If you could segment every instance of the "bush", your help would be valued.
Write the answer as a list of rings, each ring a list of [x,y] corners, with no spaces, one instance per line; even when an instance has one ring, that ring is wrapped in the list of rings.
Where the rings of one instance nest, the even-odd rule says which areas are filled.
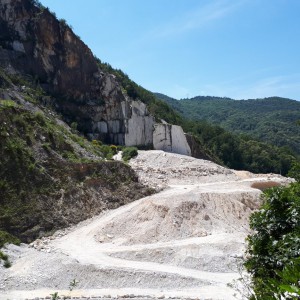
[[[4,263],[4,267],[6,268],[10,268],[11,266],[11,262],[9,260],[5,260]]]
[[[293,177],[296,181],[300,182],[300,162],[295,162],[290,170],[288,174],[289,177]]]
[[[138,149],[135,147],[125,147],[123,150],[122,157],[124,161],[128,161],[132,158],[138,155]]]
[[[5,261],[8,260],[8,256],[1,251],[0,252],[0,259]]]
[[[78,128],[78,123],[76,122],[72,122],[70,126],[73,133],[76,133]]]
[[[39,125],[44,126],[46,124],[46,120],[44,115],[43,113],[38,111],[38,112],[35,113],[35,119],[38,123]]]
[[[3,244],[9,243],[17,245],[20,245],[20,240],[14,236],[5,231],[0,231],[0,248],[1,248],[5,245]]]
[[[17,107],[17,104],[12,100],[0,100],[0,107],[7,108]]]
[[[96,147],[100,147],[102,144],[102,142],[98,140],[92,140],[92,144]]]
[[[250,226],[254,233],[248,237],[248,257],[245,263],[246,268],[252,276],[253,289],[256,295],[250,299],[260,299],[264,300],[271,299],[300,299],[292,296],[285,297],[287,292],[299,292],[299,276],[295,281],[295,276],[289,276],[294,272],[299,272],[299,266],[297,267],[300,261],[300,183],[296,182],[287,187],[281,187],[268,190],[264,194],[264,203],[260,211],[254,213],[250,219]]]
[[[105,157],[107,159],[112,159],[112,158],[114,154],[110,146],[106,145],[103,145],[99,147],[101,152],[104,158]]]
[[[113,145],[110,145],[111,151],[112,149],[113,154],[117,154],[118,151],[117,146]]]

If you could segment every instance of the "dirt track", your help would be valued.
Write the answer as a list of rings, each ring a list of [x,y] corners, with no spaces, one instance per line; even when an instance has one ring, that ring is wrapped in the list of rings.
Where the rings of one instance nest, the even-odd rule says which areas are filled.
[[[13,266],[7,270],[2,268],[0,276],[1,299],[24,299],[28,297],[44,297],[55,291],[66,295],[69,282],[73,279],[78,280],[78,285],[71,295],[100,296],[109,295],[114,297],[123,295],[161,297],[174,297],[208,299],[237,299],[232,295],[236,292],[226,285],[238,277],[237,264],[242,259],[244,248],[244,239],[248,232],[248,216],[259,204],[261,191],[255,187],[283,184],[288,182],[285,178],[275,175],[255,175],[228,170],[210,162],[160,151],[142,151],[131,163],[143,181],[159,189],[168,186],[166,189],[152,196],[141,199],[115,210],[110,211],[53,236],[33,243],[33,248],[11,246],[7,251],[13,258]]]

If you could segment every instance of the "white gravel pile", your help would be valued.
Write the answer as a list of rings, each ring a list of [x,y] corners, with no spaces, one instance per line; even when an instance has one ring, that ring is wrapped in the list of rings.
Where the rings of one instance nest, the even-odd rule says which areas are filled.
[[[167,185],[194,184],[221,181],[238,180],[239,178],[234,171],[223,167],[212,162],[187,156],[164,152],[160,150],[155,150],[151,151],[139,151],[137,157],[130,160],[130,165],[137,173],[141,181],[156,188],[166,187]]]

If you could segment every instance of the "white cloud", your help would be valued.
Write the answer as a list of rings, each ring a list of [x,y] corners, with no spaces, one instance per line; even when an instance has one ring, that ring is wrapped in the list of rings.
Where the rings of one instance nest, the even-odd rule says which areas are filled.
[[[286,97],[297,100],[300,100],[300,74],[296,73],[291,75],[281,76],[277,76],[267,77],[256,81],[249,84],[244,82],[236,81],[237,82],[232,81],[225,83],[216,83],[202,86],[206,93],[204,94],[208,95],[224,97],[225,96],[230,97],[236,99],[246,99],[263,98],[267,97],[276,96]]]
[[[239,91],[236,96],[240,98],[260,98],[274,96],[280,96],[293,98],[297,97],[296,95],[300,95],[300,74],[292,74],[294,75],[282,76],[277,76],[266,78],[255,83],[243,91]],[[299,97],[295,100],[300,100]]]
[[[165,90],[162,92],[177,99],[189,97],[190,98],[201,95],[206,96],[229,97],[235,99],[249,99],[262,98],[276,96],[294,99],[300,101],[300,73],[296,73],[290,75],[266,77],[257,81],[239,80],[229,80],[225,82],[218,82],[202,84],[197,86],[188,84],[184,87],[179,85],[175,85]]]
[[[186,98],[190,97],[189,90],[189,89],[183,86],[178,84],[175,84],[170,87],[164,90],[164,93],[169,96],[175,98],[175,99]]]

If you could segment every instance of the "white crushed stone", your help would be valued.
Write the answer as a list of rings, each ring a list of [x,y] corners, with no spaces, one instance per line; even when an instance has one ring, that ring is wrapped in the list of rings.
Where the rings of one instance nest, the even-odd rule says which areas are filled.
[[[115,210],[105,212],[100,215],[67,229],[58,231],[52,236],[39,239],[28,245],[15,246],[10,245],[3,251],[9,254],[12,264],[11,268],[0,267],[0,299],[20,299],[49,296],[56,291],[61,295],[67,295],[70,282],[76,278],[78,284],[71,294],[75,297],[135,298],[133,297],[161,299],[167,298],[194,299],[233,299],[236,292],[226,284],[239,277],[237,266],[243,257],[246,236],[249,232],[248,221],[249,216],[260,204],[260,190],[252,187],[259,182],[259,186],[274,184],[287,184],[290,180],[276,174],[257,175],[246,172],[230,170],[207,161],[185,156],[157,151],[139,151],[139,155],[129,162],[143,182],[162,192],[136,201]]]

